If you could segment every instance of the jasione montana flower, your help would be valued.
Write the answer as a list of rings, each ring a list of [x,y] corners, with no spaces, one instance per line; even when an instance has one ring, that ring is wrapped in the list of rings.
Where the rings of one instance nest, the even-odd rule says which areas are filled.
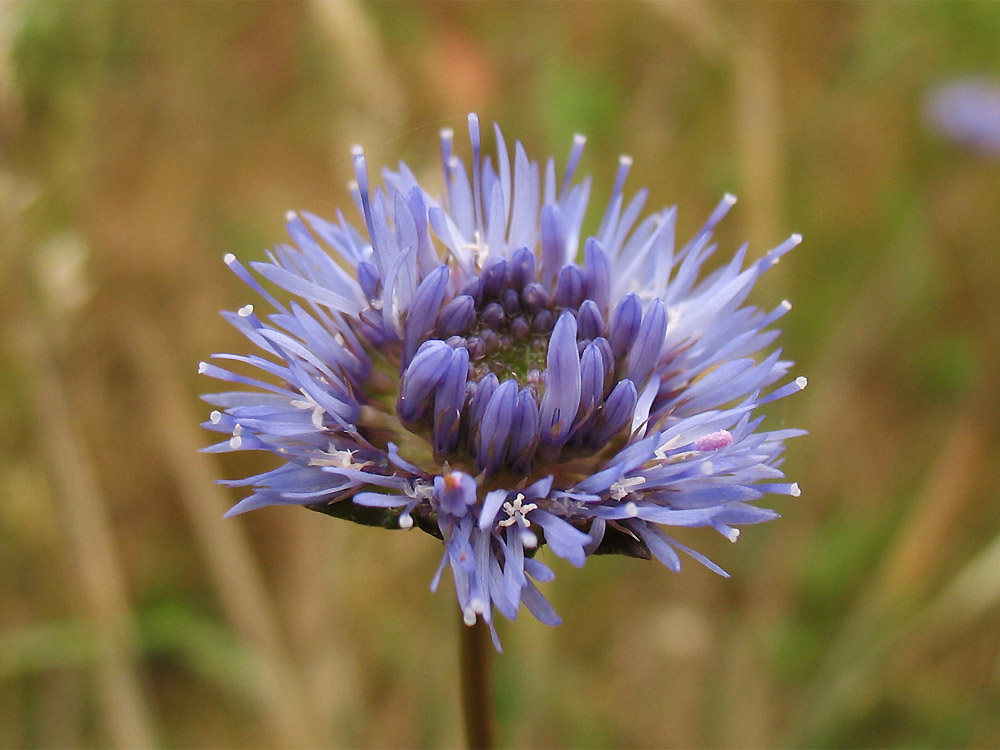
[[[795,235],[745,267],[745,245],[731,261],[701,279],[701,267],[714,250],[711,231],[736,200],[727,194],[690,243],[675,247],[673,207],[640,219],[647,191],[626,200],[623,188],[632,160],[622,157],[608,203],[594,236],[581,236],[591,180],[573,181],[585,140],[577,136],[560,177],[551,158],[542,169],[515,143],[513,164],[498,126],[496,160],[482,156],[479,120],[470,114],[471,173],[453,149],[451,130],[440,134],[445,187],[442,197],[426,191],[405,164],[383,172],[385,187],[372,191],[362,149],[355,148],[353,197],[365,224],[360,231],[340,216],[332,223],[305,213],[288,215],[291,245],[279,245],[252,271],[300,300],[286,304],[274,296],[231,254],[224,260],[274,311],[263,317],[250,305],[224,316],[266,355],[215,355],[260,370],[260,379],[202,362],[201,372],[248,388],[205,397],[217,408],[205,426],[229,436],[209,451],[266,450],[283,460],[277,469],[226,484],[254,488],[228,515],[276,504],[297,504],[362,523],[405,529],[416,525],[443,540],[444,556],[432,588],[449,566],[467,624],[480,617],[492,626],[494,609],[513,620],[522,602],[543,623],[558,624],[559,618],[535,586],[554,575],[533,553],[543,544],[578,567],[592,554],[610,552],[656,558],[676,572],[682,551],[723,576],[721,568],[669,536],[665,527],[710,527],[735,541],[735,526],[772,520],[778,514],[751,504],[766,493],[799,494],[779,469],[784,440],[802,433],[794,429],[762,431],[758,407],[804,388],[804,377],[780,385],[792,364],[768,349],[779,332],[767,329],[791,307],[786,301],[767,312],[744,303],[758,277],[801,240]]]

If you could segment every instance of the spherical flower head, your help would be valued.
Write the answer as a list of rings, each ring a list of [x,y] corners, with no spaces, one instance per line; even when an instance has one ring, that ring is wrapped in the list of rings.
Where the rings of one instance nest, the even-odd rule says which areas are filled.
[[[470,114],[471,170],[453,150],[453,132],[441,132],[444,194],[431,195],[404,164],[383,172],[384,186],[371,189],[365,156],[355,148],[352,192],[363,226],[294,213],[287,218],[292,244],[279,246],[249,269],[227,254],[229,267],[273,309],[262,318],[251,305],[224,316],[264,354],[215,356],[259,371],[257,377],[203,362],[202,372],[241,387],[204,397],[217,408],[204,426],[227,435],[212,451],[265,450],[282,461],[276,469],[225,484],[254,488],[228,515],[276,504],[301,505],[356,522],[393,528],[418,527],[443,540],[444,557],[431,587],[449,567],[466,623],[481,618],[492,627],[495,610],[513,620],[522,603],[541,621],[558,625],[559,618],[534,584],[551,580],[554,573],[534,555],[543,544],[578,567],[592,554],[617,553],[656,559],[678,571],[681,551],[725,576],[724,570],[668,535],[669,527],[710,527],[735,541],[736,526],[771,520],[778,514],[752,504],[767,493],[798,495],[797,485],[783,481],[780,463],[785,440],[801,430],[762,430],[758,407],[804,388],[804,377],[785,382],[791,363],[769,348],[779,333],[770,326],[791,307],[785,301],[767,312],[744,303],[758,277],[801,240],[795,235],[749,265],[744,245],[729,262],[703,277],[700,269],[715,249],[711,231],[736,201],[727,195],[690,242],[675,246],[673,207],[641,218],[647,191],[627,199],[623,188],[632,160],[622,157],[599,227],[593,237],[581,235],[591,181],[574,179],[585,141],[577,136],[561,177],[550,158],[543,168],[516,142],[512,159],[499,128],[495,126],[496,157],[482,155],[479,120]],[[283,303],[257,281],[260,276],[298,299]]]

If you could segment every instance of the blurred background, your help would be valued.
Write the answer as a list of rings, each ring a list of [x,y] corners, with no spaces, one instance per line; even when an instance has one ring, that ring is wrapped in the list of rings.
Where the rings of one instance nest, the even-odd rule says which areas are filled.
[[[349,213],[350,146],[362,142],[373,166],[403,160],[437,185],[437,131],[452,126],[462,149],[469,110],[523,141],[532,157],[565,159],[574,132],[590,137],[581,171],[595,176],[595,202],[604,202],[621,152],[635,156],[630,187],[650,186],[650,206],[679,205],[679,234],[687,239],[726,190],[742,198],[719,232],[724,259],[746,238],[754,258],[795,231],[806,241],[761,283],[750,300],[767,309],[789,298],[782,345],[811,383],[805,393],[772,406],[767,425],[806,427],[812,434],[789,443],[786,469],[803,496],[772,500],[782,520],[746,530],[737,546],[704,531],[682,537],[734,574],[726,581],[691,562],[679,576],[652,562],[597,557],[579,571],[542,551],[558,578],[543,588],[566,622],[552,630],[525,616],[499,628],[507,652],[496,659],[499,740],[509,747],[1000,747],[1000,262],[1000,160],[931,133],[923,115],[928,91],[953,78],[974,75],[1000,82],[1000,5],[989,3],[294,3],[7,3],[0,14],[0,747],[452,747],[462,744],[456,675],[457,608],[450,590],[428,591],[441,549],[431,537],[352,526],[297,508],[264,509],[223,523],[221,514],[241,496],[212,483],[272,467],[262,455],[216,457],[197,453],[214,438],[198,426],[210,410],[197,396],[218,386],[196,375],[197,363],[215,351],[247,351],[248,344],[217,315],[255,299],[220,261],[226,251],[251,261],[283,239],[286,209]]]

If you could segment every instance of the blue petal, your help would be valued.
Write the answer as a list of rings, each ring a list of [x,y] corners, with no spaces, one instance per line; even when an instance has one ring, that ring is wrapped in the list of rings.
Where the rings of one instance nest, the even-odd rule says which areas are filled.
[[[641,303],[637,295],[630,293],[621,299],[612,314],[609,333],[611,346],[616,359],[622,358],[631,348],[642,322],[642,310]]]
[[[447,453],[456,450],[460,436],[461,414],[464,405],[469,362],[468,350],[462,346],[454,350],[449,363],[435,394],[434,407],[434,418],[432,442],[436,453]]]
[[[440,381],[452,356],[452,349],[442,341],[430,340],[422,345],[404,372],[397,402],[396,410],[401,419],[412,422],[420,420],[426,410],[428,400]]]
[[[518,392],[517,381],[509,378],[495,390],[490,399],[479,427],[479,449],[477,458],[479,466],[488,473],[496,472],[501,466],[506,455]]]
[[[556,516],[541,510],[535,510],[529,513],[529,517],[532,522],[537,522],[545,531],[545,540],[555,554],[567,560],[576,567],[582,567],[585,561],[584,545],[591,541],[590,537]]]
[[[581,388],[580,375],[580,361],[576,343],[577,322],[569,311],[564,311],[560,316],[550,337],[547,357],[546,388],[540,407],[540,426],[542,443],[552,445],[561,445],[569,438],[569,429],[575,417],[579,405]]]
[[[541,233],[541,272],[542,284],[547,288],[551,288],[554,279],[566,261],[566,227],[564,219],[558,206],[554,204],[547,204],[542,208],[540,229]]]
[[[648,309],[637,333],[635,340],[628,353],[627,360],[627,375],[639,388],[644,384],[658,361],[662,350],[667,323],[666,313],[660,299],[654,299]]]
[[[557,306],[568,308],[575,308],[583,301],[584,291],[584,274],[576,264],[569,264],[562,267],[558,274],[553,299]]]
[[[442,339],[446,339],[454,335],[462,335],[468,331],[475,319],[475,303],[472,297],[465,293],[456,297],[444,306],[439,315],[436,330],[437,336]]]
[[[581,340],[592,340],[603,335],[604,331],[604,321],[597,304],[591,299],[586,299],[580,304],[577,315],[578,329],[578,335]]]
[[[605,402],[603,408],[599,414],[592,435],[591,445],[595,447],[603,446],[621,429],[630,422],[638,399],[638,395],[635,387],[631,380],[626,379],[619,381]]]
[[[422,340],[433,330],[446,291],[449,278],[449,271],[447,265],[440,265],[429,273],[420,284],[414,295],[406,315],[404,345],[404,363],[409,363]]]
[[[510,444],[508,450],[508,460],[515,471],[526,470],[534,453],[539,441],[538,418],[538,407],[534,396],[529,390],[525,389],[518,394],[512,423]]]
[[[510,264],[510,280],[512,287],[518,290],[522,290],[527,283],[535,281],[535,255],[533,251],[525,246],[517,250],[512,254]]]

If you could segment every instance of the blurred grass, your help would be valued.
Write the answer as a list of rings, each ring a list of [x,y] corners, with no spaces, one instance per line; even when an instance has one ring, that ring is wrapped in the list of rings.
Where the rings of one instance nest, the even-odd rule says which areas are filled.
[[[921,124],[922,97],[934,84],[966,73],[1000,78],[1000,6],[986,3],[852,4],[549,3],[77,4],[9,2],[0,7],[0,536],[0,747],[369,747],[456,746],[459,740],[452,595],[427,591],[440,551],[432,539],[342,525],[303,511],[269,509],[222,523],[231,496],[210,479],[259,471],[258,457],[207,458],[195,364],[211,352],[245,348],[216,312],[246,303],[246,293],[219,260],[228,251],[251,259],[282,238],[285,209],[348,210],[349,147],[362,141],[374,164],[402,160],[434,180],[437,130],[475,110],[540,155],[565,156],[573,132],[589,135],[584,165],[603,200],[620,151],[636,156],[632,185],[651,187],[651,205],[678,204],[680,233],[691,233],[725,190],[742,198],[720,232],[724,253],[748,238],[756,256],[794,230],[807,239],[754,293],[761,305],[792,299],[782,344],[812,383],[803,395],[772,408],[769,422],[807,427],[812,434],[789,445],[787,472],[803,484],[802,499],[777,501],[783,520],[747,531],[737,546],[694,533],[686,539],[734,573],[724,581],[693,565],[677,576],[643,561],[599,558],[580,571],[550,558],[558,579],[545,589],[566,622],[553,630],[526,618],[500,628],[507,652],[497,660],[500,739],[511,747],[996,747],[1000,742],[1000,482],[997,477],[1000,371],[999,163],[934,138]]]

